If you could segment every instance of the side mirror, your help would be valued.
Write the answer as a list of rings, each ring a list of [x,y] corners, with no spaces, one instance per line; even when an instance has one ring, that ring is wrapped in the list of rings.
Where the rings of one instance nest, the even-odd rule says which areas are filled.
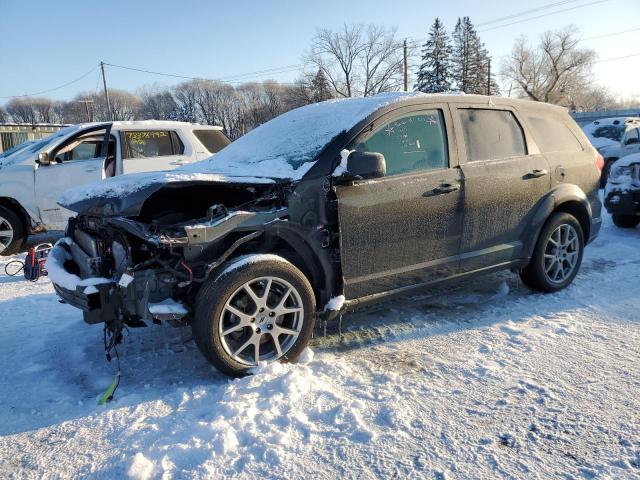
[[[347,158],[347,172],[354,177],[359,177],[363,179],[370,179],[384,177],[386,174],[386,162],[383,154],[374,152],[364,152],[352,151]]]
[[[625,141],[625,145],[637,144],[640,143],[640,140],[636,137],[631,137],[633,138],[629,138]]]
[[[38,154],[37,163],[41,165],[50,165],[50,158],[48,153],[46,152],[42,152]]]

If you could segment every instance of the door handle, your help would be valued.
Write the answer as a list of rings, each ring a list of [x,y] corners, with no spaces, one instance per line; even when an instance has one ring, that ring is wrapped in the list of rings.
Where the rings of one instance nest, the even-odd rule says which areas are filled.
[[[437,187],[430,191],[425,192],[422,196],[427,197],[449,193],[460,190],[460,184],[442,183]]]
[[[526,174],[526,178],[537,178],[545,176],[549,173],[546,169],[534,169],[534,170]]]
[[[89,173],[97,171],[98,168],[96,167],[89,167],[84,170]]]
[[[184,165],[189,162],[183,161],[175,161],[170,163],[172,165]]]

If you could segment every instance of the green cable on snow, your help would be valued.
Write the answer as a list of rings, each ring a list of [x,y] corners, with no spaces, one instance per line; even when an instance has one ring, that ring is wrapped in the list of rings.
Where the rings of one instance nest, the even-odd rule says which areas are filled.
[[[101,397],[99,401],[99,405],[103,405],[112,400],[113,399],[113,395],[115,391],[118,386],[120,379],[120,370],[118,370],[113,381],[109,387]]]

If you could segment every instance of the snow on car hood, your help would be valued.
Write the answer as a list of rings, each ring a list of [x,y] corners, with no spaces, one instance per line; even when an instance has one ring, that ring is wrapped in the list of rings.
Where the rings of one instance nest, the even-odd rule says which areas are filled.
[[[605,199],[610,193],[617,192],[623,192],[631,190],[638,190],[640,186],[637,179],[633,174],[629,173],[615,177],[611,173],[608,179],[605,188]],[[628,155],[617,160],[611,165],[611,172],[620,167],[629,167],[635,164],[640,164],[640,153]]]
[[[348,130],[377,110],[389,104],[418,96],[426,96],[421,93],[403,93],[395,92],[367,97],[331,100],[294,109],[275,118],[251,131],[208,159],[181,167],[179,171],[199,173],[219,173],[233,175],[247,175],[296,180],[301,178],[312,166],[321,150],[339,134]]]
[[[186,185],[200,183],[219,184],[223,183],[248,184],[271,184],[276,182],[271,178],[216,174],[212,173],[208,174],[173,171],[129,174],[94,182],[73,188],[64,192],[58,200],[58,204],[77,213],[89,212],[107,215],[125,215],[136,214],[143,202],[151,195],[167,185]]]

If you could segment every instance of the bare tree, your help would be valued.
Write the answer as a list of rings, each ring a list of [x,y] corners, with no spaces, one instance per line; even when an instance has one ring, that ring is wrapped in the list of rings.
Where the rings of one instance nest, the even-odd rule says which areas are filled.
[[[395,30],[389,30],[382,26],[370,25],[366,27],[362,24],[352,25],[344,24],[340,31],[333,31],[329,29],[320,29],[313,39],[308,59],[318,70],[322,71],[337,96],[348,97],[359,95],[372,95],[380,92],[397,90],[401,84],[402,64],[402,54],[401,43],[397,40]]]
[[[561,30],[547,32],[543,34],[537,47],[531,47],[525,38],[521,37],[517,40],[510,57],[503,63],[501,73],[505,80],[514,83],[522,95],[533,100],[562,104],[567,104],[571,102],[571,97],[588,86],[591,75],[591,68],[596,54],[592,50],[579,48],[576,30],[572,26]]]
[[[197,122],[197,82],[193,81],[188,81],[177,85],[173,90],[173,95],[177,105],[176,115],[175,119],[180,121],[193,122]]]
[[[178,106],[170,90],[156,86],[143,88],[138,90],[138,94],[141,102],[139,112],[139,118],[144,119],[168,120],[174,118],[176,114]]]
[[[570,106],[573,110],[584,111],[596,111],[610,109],[619,108],[618,102],[617,102],[612,94],[606,87],[598,86],[593,86],[581,90],[575,93],[570,99]]]
[[[30,98],[14,98],[9,101],[6,106],[6,110],[11,116],[14,122],[19,123],[25,123],[34,124],[38,122],[38,119],[34,108]]]
[[[7,123],[9,120],[9,115],[3,107],[0,107],[0,123]]]

